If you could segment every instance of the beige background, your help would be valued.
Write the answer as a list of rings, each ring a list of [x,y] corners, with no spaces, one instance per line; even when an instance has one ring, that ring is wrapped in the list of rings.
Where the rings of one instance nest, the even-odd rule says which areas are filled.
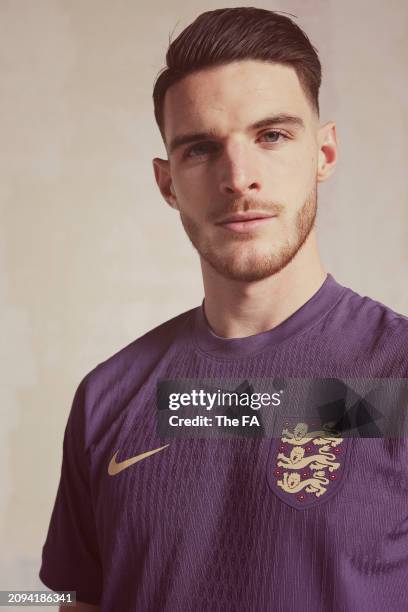
[[[151,97],[154,78],[162,65],[170,31],[179,31],[202,11],[238,3],[151,1],[144,6],[132,0],[0,0],[0,113],[1,121],[0,198],[1,206],[0,251],[1,412],[0,447],[1,483],[0,506],[0,588],[42,588],[37,577],[41,552],[58,483],[63,433],[76,385],[91,368],[155,325],[200,303],[203,296],[198,259],[183,232],[176,213],[162,201],[154,182],[150,159],[164,150],[154,121]],[[256,6],[293,13],[318,48],[323,66],[322,121],[337,120],[341,159],[335,176],[319,190],[319,234],[326,267],[339,281],[408,315],[407,267],[408,261],[408,82],[408,3],[404,0],[303,0],[256,3]]]

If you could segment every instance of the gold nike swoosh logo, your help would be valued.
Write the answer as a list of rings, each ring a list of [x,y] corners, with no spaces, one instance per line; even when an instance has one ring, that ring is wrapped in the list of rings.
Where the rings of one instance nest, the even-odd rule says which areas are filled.
[[[133,457],[120,462],[116,462],[116,458],[119,451],[118,449],[109,463],[108,470],[108,474],[112,476],[117,474],[123,470],[129,467],[135,463],[140,461],[164,449],[170,445],[168,443],[167,445],[148,451]]]

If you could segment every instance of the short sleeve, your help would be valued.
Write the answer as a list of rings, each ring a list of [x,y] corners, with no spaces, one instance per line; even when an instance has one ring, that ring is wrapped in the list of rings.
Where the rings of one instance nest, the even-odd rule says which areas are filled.
[[[42,563],[38,578],[53,591],[67,590],[76,591],[76,600],[96,605],[100,602],[102,593],[102,570],[98,544],[90,485],[89,470],[89,461],[86,451],[86,376],[76,390],[63,438],[63,452],[60,479],[46,539],[42,552]]]

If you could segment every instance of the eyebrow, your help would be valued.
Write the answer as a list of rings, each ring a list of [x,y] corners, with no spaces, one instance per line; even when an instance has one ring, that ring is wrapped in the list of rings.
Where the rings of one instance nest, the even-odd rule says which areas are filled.
[[[248,126],[247,131],[255,130],[270,126],[286,124],[299,129],[304,129],[305,125],[301,117],[284,113],[279,113],[279,114],[268,116]],[[172,153],[177,149],[184,145],[216,137],[216,131],[211,131],[192,133],[188,133],[174,137],[171,141],[169,147],[169,152]]]

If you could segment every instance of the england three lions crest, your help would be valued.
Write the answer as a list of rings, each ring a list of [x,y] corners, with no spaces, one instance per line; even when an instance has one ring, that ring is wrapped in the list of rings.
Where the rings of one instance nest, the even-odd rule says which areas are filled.
[[[340,433],[330,428],[330,424],[324,425],[311,422],[307,423],[288,418],[283,422],[281,437],[272,441],[268,465],[268,482],[275,494],[284,502],[297,509],[305,509],[328,500],[337,492],[345,472],[350,439],[340,437]]]

